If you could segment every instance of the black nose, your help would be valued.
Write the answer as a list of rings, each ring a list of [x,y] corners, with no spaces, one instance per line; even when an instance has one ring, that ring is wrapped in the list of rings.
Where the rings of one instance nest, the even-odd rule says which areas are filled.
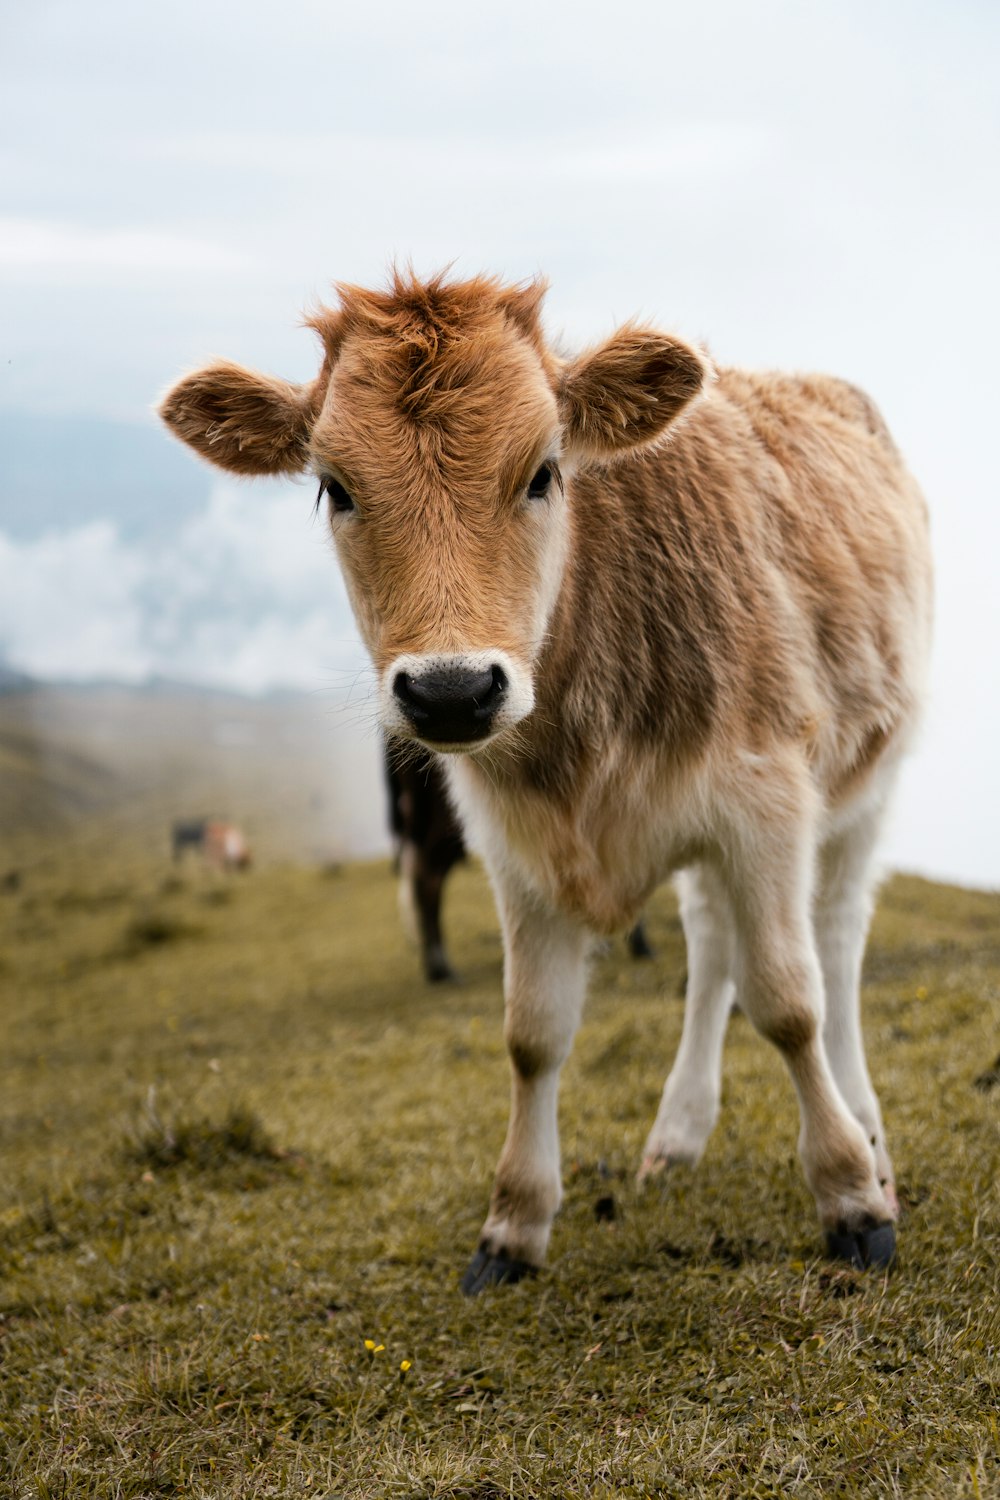
[[[495,715],[507,690],[507,679],[501,667],[494,665],[478,671],[443,666],[420,673],[398,672],[393,682],[394,696],[419,737],[432,743],[453,744],[472,742],[488,736]]]

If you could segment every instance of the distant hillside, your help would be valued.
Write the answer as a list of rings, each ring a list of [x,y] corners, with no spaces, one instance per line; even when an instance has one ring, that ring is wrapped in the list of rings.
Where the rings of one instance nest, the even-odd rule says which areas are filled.
[[[37,686],[0,694],[0,858],[22,857],[36,835],[78,825],[94,813],[114,814],[119,822],[165,843],[170,823],[177,817],[222,816],[242,824],[259,857],[331,860],[383,852],[388,847],[379,737],[318,698],[293,694],[257,699],[160,683],[150,688]]]
[[[33,679],[26,674],[12,667],[0,657],[0,695],[14,691],[20,691],[34,685]]]
[[[7,834],[24,829],[51,830],[90,812],[94,812],[113,803],[121,790],[119,779],[109,768],[88,757],[46,740],[32,725],[28,715],[22,726],[16,723],[17,716],[4,713],[0,725],[0,830]]]

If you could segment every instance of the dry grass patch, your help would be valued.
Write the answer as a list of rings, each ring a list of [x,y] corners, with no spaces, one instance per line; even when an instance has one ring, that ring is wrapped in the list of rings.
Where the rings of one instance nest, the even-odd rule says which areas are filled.
[[[730,1029],[722,1116],[702,1166],[640,1193],[632,1175],[680,1029],[683,947],[671,895],[660,894],[649,916],[655,961],[635,965],[619,943],[597,961],[587,1018],[565,1077],[562,1114],[566,1199],[554,1232],[551,1265],[536,1281],[465,1302],[456,1287],[480,1223],[507,1116],[498,938],[486,884],[475,867],[457,873],[447,904],[460,987],[428,988],[398,928],[394,885],[386,866],[263,869],[227,886],[173,876],[150,854],[106,840],[21,860],[18,886],[0,891],[0,952],[9,1011],[0,1123],[6,1172],[0,1207],[0,1470],[15,1498],[371,1496],[479,1500],[519,1497],[1000,1495],[998,1411],[1000,1090],[986,1084],[1000,1035],[1000,898],[897,878],[884,891],[865,985],[867,1036],[906,1204],[898,1272],[873,1279],[824,1264],[810,1200],[795,1163],[796,1107],[779,1061],[738,1016]],[[120,934],[151,909],[201,929],[197,941],[151,942],[126,955]]]

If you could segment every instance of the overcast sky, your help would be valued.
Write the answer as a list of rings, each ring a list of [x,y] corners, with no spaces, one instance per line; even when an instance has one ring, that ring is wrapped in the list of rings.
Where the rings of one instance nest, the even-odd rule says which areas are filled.
[[[576,344],[637,313],[708,344],[719,361],[830,370],[866,385],[881,405],[931,500],[939,569],[939,623],[933,699],[922,747],[909,773],[888,852],[895,864],[1000,886],[999,510],[996,454],[1000,142],[1000,7],[990,3],[705,1],[694,4],[468,4],[170,3],[32,3],[0,10],[0,417],[47,419],[54,435],[68,416],[143,424],[154,396],[181,368],[218,353],[299,379],[314,372],[315,347],[297,317],[335,278],[378,282],[390,260],[551,278],[548,327]],[[302,488],[242,490],[198,474],[205,501],[154,542],[124,532],[87,489],[78,514],[40,503],[35,534],[4,527],[2,507],[18,498],[0,482],[0,652],[44,676],[180,672],[251,689],[287,682],[327,684],[357,658],[343,596]]]

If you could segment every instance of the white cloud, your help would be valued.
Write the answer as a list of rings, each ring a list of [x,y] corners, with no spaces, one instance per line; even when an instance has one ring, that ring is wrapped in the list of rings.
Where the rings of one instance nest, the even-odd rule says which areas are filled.
[[[51,533],[19,546],[0,533],[0,652],[11,664],[39,677],[65,677],[77,681],[108,674],[127,682],[139,681],[151,671],[151,663],[143,639],[143,620],[138,595],[145,573],[144,559],[122,547],[112,524],[96,520],[66,534]]]
[[[342,583],[321,522],[314,522],[305,489],[279,492],[220,484],[213,490],[207,509],[182,526],[168,542],[125,543],[111,523],[102,521],[18,543],[0,534],[0,653],[14,666],[41,678],[75,680],[106,678],[133,683],[158,675],[253,693],[279,687],[347,691],[364,665]]]

